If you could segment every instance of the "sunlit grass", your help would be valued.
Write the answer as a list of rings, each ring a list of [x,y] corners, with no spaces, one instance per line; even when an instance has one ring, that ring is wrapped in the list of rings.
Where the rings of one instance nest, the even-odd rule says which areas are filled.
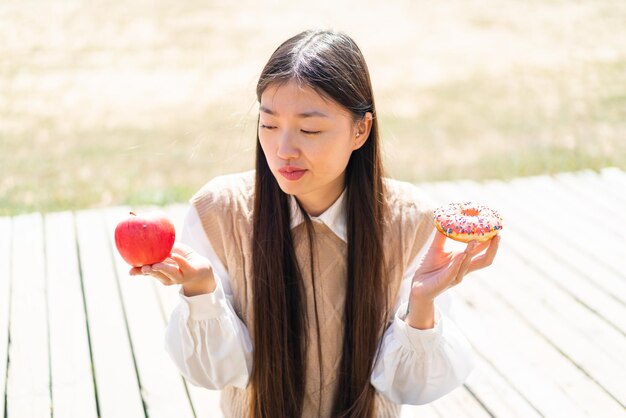
[[[611,166],[626,167],[626,71],[621,71],[626,60],[613,63],[591,63],[576,71],[565,73],[544,70],[518,69],[505,78],[495,78],[482,74],[438,85],[420,92],[421,105],[413,117],[382,116],[383,127],[392,138],[387,146],[388,156],[393,175],[413,181],[444,180],[458,178],[503,178]]]
[[[250,2],[243,6],[228,3],[208,4],[192,1],[148,5],[138,0],[121,5],[103,4],[6,2],[0,5],[0,137],[0,215],[115,205],[163,204],[186,201],[202,184],[214,176],[252,168],[256,120],[254,86],[262,66],[280,40],[308,27],[335,27],[354,35],[366,55],[374,83],[388,175],[413,182],[463,178],[479,179],[511,177],[612,166],[626,167],[626,49],[622,43],[626,8],[622,3],[608,0],[582,4],[563,2],[492,2],[478,8],[461,2],[421,7],[419,2],[400,1],[389,5],[370,5],[370,11],[350,3],[309,9],[304,16],[296,4],[266,7]]]

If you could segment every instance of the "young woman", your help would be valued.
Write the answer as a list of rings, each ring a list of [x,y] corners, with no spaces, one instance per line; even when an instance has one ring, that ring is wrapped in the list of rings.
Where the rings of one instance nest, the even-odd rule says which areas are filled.
[[[166,333],[166,347],[174,363],[191,383],[211,389],[221,389],[221,407],[225,417],[399,417],[400,405],[432,402],[461,384],[472,369],[470,346],[447,315],[441,294],[459,283],[468,272],[488,266],[494,260],[500,237],[483,244],[470,243],[463,252],[444,251],[445,236],[435,231],[431,207],[415,186],[383,177],[377,118],[367,66],[357,45],[345,34],[327,31],[306,31],[286,41],[274,52],[263,70],[257,86],[259,113],[255,171],[218,177],[206,184],[192,199],[180,243],[175,244],[170,261],[131,270],[131,274],[150,274],[165,285],[180,284],[181,304],[173,311]]]

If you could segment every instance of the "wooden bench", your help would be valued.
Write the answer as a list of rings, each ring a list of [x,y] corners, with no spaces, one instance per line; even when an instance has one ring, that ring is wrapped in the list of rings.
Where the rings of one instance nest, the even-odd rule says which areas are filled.
[[[610,167],[598,173],[589,171],[488,182],[459,181],[419,184],[435,203],[470,200],[485,202],[500,210],[506,220],[499,256],[490,268],[470,274],[454,291],[454,317],[474,347],[477,367],[465,384],[447,396],[426,406],[404,406],[402,417],[480,417],[525,418],[626,417],[626,172]],[[0,413],[9,418],[48,417],[164,418],[219,417],[219,393],[195,387],[182,378],[163,349],[164,331],[169,315],[177,303],[177,287],[165,287],[146,277],[128,277],[128,268],[113,249],[113,228],[128,208],[118,207],[104,209],[42,214],[37,213],[0,218]],[[186,205],[173,205],[165,207],[180,229]]]

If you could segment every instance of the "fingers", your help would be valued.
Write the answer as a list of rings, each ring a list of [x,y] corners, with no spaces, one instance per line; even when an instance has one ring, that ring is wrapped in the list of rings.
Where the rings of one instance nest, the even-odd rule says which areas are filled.
[[[451,285],[455,285],[461,282],[464,276],[470,272],[491,265],[495,257],[500,239],[500,235],[496,235],[493,239],[485,242],[481,242],[471,241],[468,245],[465,251],[467,255],[455,279]],[[474,258],[473,257],[485,250],[487,249],[486,253],[478,257]]]
[[[471,253],[472,256],[479,254],[491,245],[491,240],[484,242],[480,242],[472,241],[475,242],[474,248],[466,248],[466,252]],[[469,243],[468,246],[469,247]]]
[[[486,252],[482,255],[472,260],[468,267],[468,272],[469,272],[484,268],[492,264],[497,252],[501,238],[500,235],[496,235],[494,238],[489,241],[489,245]]]
[[[435,233],[433,240],[431,244],[431,248],[434,249],[439,250],[443,250],[447,237],[442,233],[438,230],[436,230]]]
[[[480,244],[475,241],[471,241],[467,246],[465,251],[463,252],[464,256],[463,261],[460,266],[454,277],[454,280],[450,284],[450,286],[454,286],[461,282],[468,269],[473,256],[480,252],[482,247]]]
[[[139,276],[137,275],[145,276],[150,276],[158,280],[163,284],[167,286],[177,284],[175,278],[168,276],[165,272],[159,271],[158,266],[156,269],[152,266],[147,265],[140,267],[134,267],[129,270],[129,276]]]
[[[459,274],[461,272],[464,265],[467,264],[467,260],[471,258],[465,252],[461,252],[453,255],[453,260],[450,266],[449,271],[450,271],[449,278],[452,278],[449,281],[449,286],[453,286],[455,284]]]
[[[192,267],[184,256],[174,253],[172,253],[172,259],[177,263],[179,270],[186,271],[193,269],[193,267]]]
[[[173,247],[171,251],[172,255],[176,254],[180,255],[185,256],[189,254],[194,251],[193,248],[183,243],[177,242],[176,242]]]
[[[172,285],[177,283],[173,278],[162,272],[156,269],[152,266],[147,265],[141,267],[142,275],[150,276],[158,280],[163,284],[167,286]]]
[[[182,273],[178,266],[164,263],[157,263],[151,266],[151,271],[156,273],[166,277],[175,283],[181,282],[182,278]]]
[[[162,262],[133,268],[129,272],[130,276],[143,275],[149,275],[160,281],[165,285],[180,284],[198,277],[204,273],[210,272],[210,265],[206,259],[206,265],[202,264],[203,259],[194,254],[192,248],[184,244],[177,243],[173,248],[168,258]]]

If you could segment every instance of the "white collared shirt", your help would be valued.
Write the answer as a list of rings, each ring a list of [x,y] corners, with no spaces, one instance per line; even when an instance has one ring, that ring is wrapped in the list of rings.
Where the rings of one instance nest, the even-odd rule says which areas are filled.
[[[319,216],[310,216],[310,219],[314,222],[319,222],[324,224],[330,228],[340,239],[347,243],[347,226],[345,214],[346,209],[345,206],[346,190],[344,189],[340,196],[336,199],[334,203]],[[305,221],[301,211],[298,206],[296,199],[293,195],[289,195],[290,211],[290,217],[291,219],[290,228],[293,229]]]
[[[183,376],[193,384],[210,389],[220,389],[231,385],[243,388],[247,386],[252,364],[252,343],[247,329],[232,307],[233,294],[229,274],[219,259],[204,232],[198,215],[194,207],[190,206],[185,219],[181,241],[210,260],[218,286],[213,293],[188,297],[180,290],[180,303],[172,313],[166,332],[165,348]],[[424,331],[412,328],[404,320],[410,285],[421,259],[427,248],[422,248],[405,272],[395,307],[396,313],[394,320],[382,337],[380,355],[376,363],[370,381],[381,394],[398,404],[424,404],[439,398],[462,384],[473,368],[473,359],[470,345],[450,318],[450,299],[447,292],[435,300],[435,327]],[[326,224],[342,241],[347,242],[345,191],[325,212],[310,220]],[[291,229],[305,221],[294,197],[290,195]]]

